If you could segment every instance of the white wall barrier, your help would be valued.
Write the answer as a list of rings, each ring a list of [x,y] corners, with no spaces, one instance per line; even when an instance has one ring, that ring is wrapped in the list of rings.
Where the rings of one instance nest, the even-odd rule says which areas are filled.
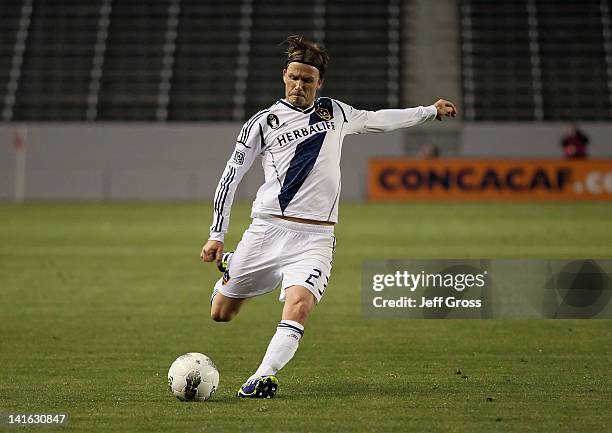
[[[210,200],[226,161],[231,153],[241,125],[237,123],[184,124],[86,123],[65,124],[33,123],[26,125],[27,166],[23,185],[25,201],[87,200]],[[559,140],[565,128],[565,124],[465,124],[457,130],[460,153],[459,157],[514,157],[554,158],[562,155]],[[367,163],[370,158],[405,156],[406,143],[414,145],[411,133],[436,126],[430,126],[383,134],[367,134],[347,137],[344,144],[342,162],[342,197],[346,200],[361,200],[367,197]],[[18,161],[15,146],[15,133],[25,125],[5,123],[0,125],[0,201],[12,201],[15,197]],[[591,138],[591,155],[600,158],[612,157],[612,123],[595,123],[580,125]],[[236,200],[252,200],[263,178],[261,166],[256,162],[241,184],[236,196]]]

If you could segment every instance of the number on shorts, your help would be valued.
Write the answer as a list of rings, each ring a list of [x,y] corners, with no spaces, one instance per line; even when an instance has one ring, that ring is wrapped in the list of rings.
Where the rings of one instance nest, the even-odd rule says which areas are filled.
[[[315,283],[314,285],[314,282],[310,280],[313,278],[317,279],[318,278],[322,275],[322,271],[316,268],[313,268],[313,270],[317,273],[310,274],[306,280],[305,282],[308,284],[309,284],[314,287]]]

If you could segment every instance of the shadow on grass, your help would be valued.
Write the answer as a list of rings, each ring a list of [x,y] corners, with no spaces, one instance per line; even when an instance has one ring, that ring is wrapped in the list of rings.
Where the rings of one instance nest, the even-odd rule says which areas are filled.
[[[392,379],[386,378],[382,381],[362,379],[356,380],[340,380],[331,382],[317,381],[309,382],[300,384],[295,382],[282,384],[278,394],[274,400],[298,400],[307,399],[311,401],[314,399],[345,398],[379,398],[384,398],[401,396],[405,397],[411,394],[421,394],[431,392],[437,392],[425,387],[421,384],[417,387],[405,380],[401,379]],[[224,397],[224,401],[241,400],[230,396]]]

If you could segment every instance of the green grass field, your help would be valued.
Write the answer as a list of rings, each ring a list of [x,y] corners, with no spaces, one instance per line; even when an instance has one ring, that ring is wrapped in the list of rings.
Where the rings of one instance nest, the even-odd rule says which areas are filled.
[[[199,251],[207,237],[212,209],[202,204],[44,204],[0,205],[0,413],[68,413],[69,426],[43,431],[110,432],[432,432],[612,432],[612,320],[365,320],[360,313],[361,262],[377,258],[612,258],[612,204],[549,204],[545,205],[463,204],[394,205],[345,203],[341,208],[333,273],[323,302],[313,313],[296,357],[280,374],[281,388],[275,400],[246,401],[233,398],[238,386],[256,368],[279,319],[281,307],[275,293],[249,301],[235,322],[220,324],[209,320],[209,293],[218,274],[214,266],[199,262]],[[220,392],[208,403],[180,403],[166,389],[167,368],[178,355],[188,351],[200,351],[214,358],[221,372]],[[237,204],[226,246],[232,249],[248,222],[248,205]]]

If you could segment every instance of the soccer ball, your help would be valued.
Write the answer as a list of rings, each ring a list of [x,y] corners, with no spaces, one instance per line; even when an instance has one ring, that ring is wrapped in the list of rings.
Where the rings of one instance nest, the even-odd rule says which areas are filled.
[[[218,388],[219,382],[219,373],[213,361],[208,357],[200,353],[186,353],[175,360],[170,367],[168,374],[168,384],[171,391],[180,401],[205,401],[211,398]]]

